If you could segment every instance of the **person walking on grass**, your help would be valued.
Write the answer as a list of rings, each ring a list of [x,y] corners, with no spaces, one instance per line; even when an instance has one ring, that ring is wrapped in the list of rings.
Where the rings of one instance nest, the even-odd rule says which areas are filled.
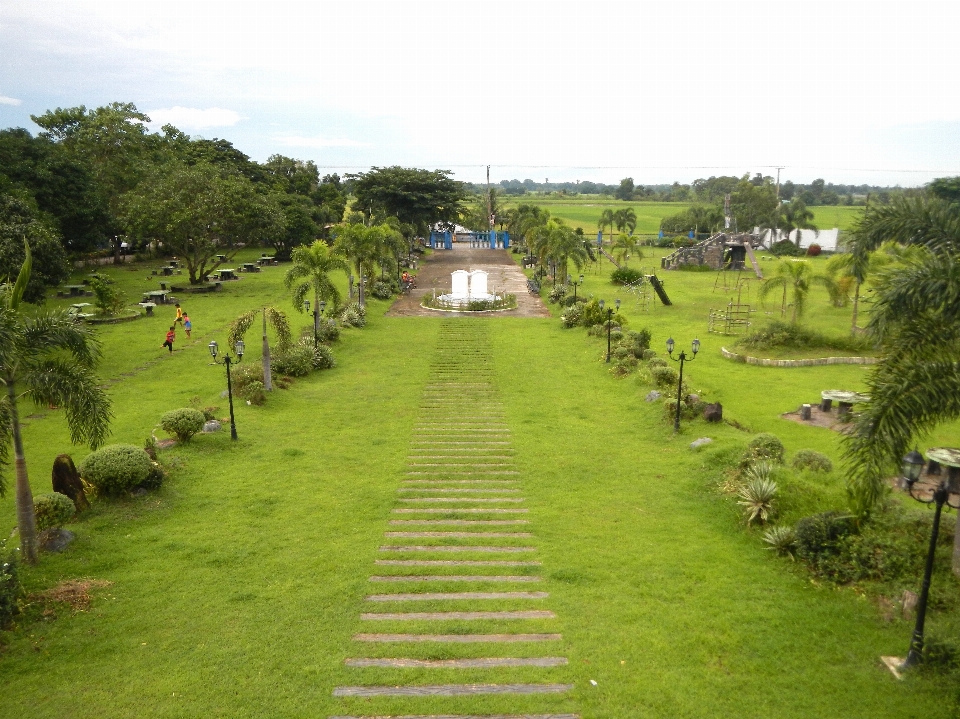
[[[165,341],[162,345],[162,347],[167,347],[171,354],[173,350],[173,344],[176,338],[175,331],[175,325],[172,325],[166,335]]]
[[[175,325],[178,322],[182,324],[183,322],[183,311],[179,303],[175,303],[176,312],[176,316],[174,321]]]
[[[191,337],[192,323],[188,315],[185,312],[183,315],[183,328],[185,332],[188,339]]]

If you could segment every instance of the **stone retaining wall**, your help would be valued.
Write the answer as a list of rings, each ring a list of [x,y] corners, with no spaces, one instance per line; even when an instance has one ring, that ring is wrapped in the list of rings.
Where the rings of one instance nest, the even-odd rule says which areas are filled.
[[[846,364],[859,365],[875,364],[878,358],[870,357],[834,357],[803,359],[796,360],[759,358],[735,353],[722,346],[721,353],[725,358],[737,362],[760,366],[777,367],[804,367]]]

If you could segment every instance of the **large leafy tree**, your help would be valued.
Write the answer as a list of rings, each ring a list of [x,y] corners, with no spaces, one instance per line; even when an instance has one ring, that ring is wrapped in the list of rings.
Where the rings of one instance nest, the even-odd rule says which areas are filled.
[[[191,167],[178,163],[171,163],[160,167],[135,190],[127,194],[121,207],[122,216],[130,234],[145,240],[155,239],[163,242],[165,250],[182,258],[186,266],[191,284],[202,283],[206,274],[221,266],[216,254],[225,254],[228,260],[235,254],[238,242],[254,244],[270,239],[285,231],[285,218],[277,203],[268,196],[259,195],[250,181],[237,173],[206,163],[200,163]]]
[[[851,253],[862,258],[886,241],[923,247],[923,253],[880,272],[876,279],[867,333],[879,346],[880,358],[865,380],[870,396],[846,440],[845,456],[849,469],[848,489],[853,510],[861,517],[866,516],[881,502],[887,490],[884,480],[917,438],[941,423],[960,417],[960,203],[934,190],[924,197],[895,199],[887,206],[870,206],[854,230],[858,242]],[[949,187],[949,177],[940,183]]]
[[[774,275],[764,280],[759,290],[759,298],[763,301],[774,291],[779,290],[783,291],[782,312],[785,312],[787,292],[791,295],[793,309],[791,321],[795,323],[801,318],[805,310],[808,297],[810,290],[814,284],[825,286],[833,299],[836,293],[836,283],[829,275],[817,275],[809,262],[805,261],[783,261],[777,265]]]
[[[89,111],[84,106],[58,109],[30,118],[44,130],[42,136],[64,147],[72,158],[82,163],[92,175],[100,196],[114,219],[119,217],[123,194],[134,188],[146,174],[151,162],[159,158],[162,151],[159,137],[148,133],[145,124],[151,118],[140,112],[133,103],[112,103]],[[107,229],[106,235],[114,237],[115,256],[119,259],[121,238],[119,234],[121,227],[119,223]]]
[[[25,129],[0,130],[0,186],[4,176],[12,186],[27,191],[35,201],[38,209],[53,218],[66,248],[74,253],[94,250],[106,240],[105,229],[110,225],[110,217],[102,198],[94,185],[92,176],[84,164],[72,158],[64,148],[44,137],[34,137]]]
[[[530,239],[530,250],[538,259],[539,265],[544,266],[549,263],[555,267],[554,280],[564,282],[567,275],[568,265],[571,261],[579,271],[589,258],[582,237],[558,219],[554,218],[533,230]]]
[[[627,201],[632,200],[635,191],[635,187],[633,178],[629,177],[621,180],[621,181],[615,193],[616,198],[622,200]]]
[[[370,212],[381,220],[391,216],[397,217],[401,223],[413,226],[419,234],[425,235],[430,227],[438,223],[454,224],[465,211],[466,190],[463,183],[453,180],[449,171],[391,167],[373,167],[369,172],[356,175],[353,183],[354,207],[363,212]]]
[[[23,301],[35,304],[43,304],[47,288],[61,284],[70,277],[70,267],[58,233],[39,213],[31,198],[23,191],[4,192],[0,185],[0,282],[17,276],[26,258],[24,240],[28,241],[33,248],[32,259],[32,270],[23,292]]]
[[[0,381],[6,391],[0,399],[0,470],[8,463],[11,444],[15,462],[17,518],[22,556],[30,564],[37,560],[36,527],[33,502],[28,476],[17,403],[26,396],[39,406],[51,404],[64,407],[73,443],[88,443],[93,449],[102,444],[107,435],[111,416],[110,403],[92,372],[101,353],[99,345],[86,328],[62,312],[27,313],[22,305],[31,272],[32,258],[28,244],[25,248],[25,259],[15,283],[8,283],[0,289]],[[0,495],[6,490],[0,474]]]
[[[507,211],[507,229],[512,235],[529,248],[532,234],[537,228],[546,225],[550,218],[549,211],[536,205],[522,204]]]
[[[768,178],[760,178],[758,182],[753,182],[745,176],[738,184],[736,188],[731,194],[731,211],[735,221],[737,231],[750,231],[755,227],[776,227],[778,216],[778,203],[775,187]],[[720,208],[724,204],[721,199]]]

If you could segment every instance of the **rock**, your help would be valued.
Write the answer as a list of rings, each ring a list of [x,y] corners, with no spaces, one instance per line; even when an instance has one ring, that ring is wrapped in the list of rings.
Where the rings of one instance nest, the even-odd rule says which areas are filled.
[[[229,391],[225,390],[221,392],[220,396],[223,400],[224,399],[228,398],[228,392]]]
[[[55,553],[63,551],[73,540],[75,536],[72,532],[59,528],[49,528],[40,533],[38,537],[38,548],[42,551]]]
[[[645,401],[649,402],[653,402],[657,400],[661,397],[661,392],[654,390],[649,392],[645,399]]]
[[[700,397],[696,394],[689,394],[686,398],[686,404],[693,405],[700,402]]]
[[[708,444],[712,443],[712,439],[708,437],[703,437],[693,441],[690,445],[690,449],[697,449]]]
[[[222,426],[219,421],[214,419],[215,420],[210,420],[205,423],[201,431],[205,433],[210,433],[222,430]]]
[[[918,600],[918,595],[912,591],[906,590],[903,593],[901,602],[902,606],[902,615],[904,619],[912,619],[915,613]]]
[[[718,402],[716,403],[711,403],[706,405],[703,412],[704,419],[709,422],[718,422],[722,421],[722,404]]]

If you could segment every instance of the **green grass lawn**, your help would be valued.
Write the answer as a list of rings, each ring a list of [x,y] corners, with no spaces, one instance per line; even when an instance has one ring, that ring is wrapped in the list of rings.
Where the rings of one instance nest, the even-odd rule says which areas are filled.
[[[366,329],[345,331],[334,350],[339,365],[272,393],[264,407],[237,404],[237,444],[223,431],[161,453],[172,474],[162,490],[140,498],[100,503],[69,527],[78,538],[62,555],[48,555],[24,576],[32,593],[78,577],[109,580],[84,613],[56,606],[46,618],[36,608],[0,645],[0,717],[308,717],[452,713],[466,705],[451,699],[333,699],[334,686],[385,683],[556,681],[576,684],[569,696],[475,698],[467,706],[476,713],[575,712],[587,717],[949,717],[955,710],[941,683],[920,674],[898,684],[879,663],[880,654],[904,654],[912,627],[901,619],[885,623],[872,600],[853,590],[817,586],[800,567],[765,550],[756,530],[744,530],[733,503],[717,494],[716,458],[738,451],[751,435],[729,426],[689,423],[674,437],[659,404],[642,401],[649,390],[634,377],[615,379],[601,360],[605,344],[579,329],[563,330],[558,319],[463,319],[487,323],[495,380],[509,425],[542,563],[543,586],[559,619],[524,622],[522,631],[562,631],[557,655],[570,657],[570,666],[551,669],[427,670],[349,669],[342,662],[348,656],[450,657],[444,647],[370,649],[350,641],[354,632],[371,631],[359,618],[402,473],[443,318],[385,318],[388,303],[371,302]],[[728,302],[730,292],[714,291],[715,273],[660,273],[675,305],[639,313],[633,298],[609,284],[607,263],[600,273],[586,269],[582,293],[621,300],[632,328],[649,327],[657,351],[671,335],[681,348],[700,337],[701,355],[685,369],[691,386],[752,432],[774,431],[789,449],[815,448],[839,460],[839,435],[779,418],[827,388],[861,389],[866,368],[853,366],[783,369],[752,367],[724,361],[718,350],[732,339],[705,333],[707,312]],[[180,297],[194,321],[194,343],[166,357],[159,347],[170,316],[99,328],[106,352],[102,376],[119,379],[109,387],[116,415],[111,441],[141,444],[164,411],[186,405],[193,395],[226,411],[224,368],[211,365],[205,344],[226,339],[226,324],[241,311],[271,303],[290,307],[280,282],[283,268],[268,268],[215,294]],[[44,417],[28,420],[24,439],[34,492],[48,491],[52,458],[67,450],[79,461],[88,450],[72,448],[60,411],[23,407]],[[808,317],[827,333],[847,332],[850,311],[831,307],[815,289]],[[809,505],[843,506],[842,473],[823,477]],[[111,271],[128,290],[148,285],[142,268]],[[927,632],[957,632],[955,619],[934,612]],[[955,443],[958,425],[933,432],[929,445]],[[492,646],[476,652],[522,657],[525,648]],[[15,524],[12,495],[0,501],[0,519]],[[484,631],[486,622],[459,622],[449,632]],[[259,359],[255,326],[244,363]],[[715,440],[704,452],[687,447],[699,435]],[[640,264],[659,265],[658,251]]]

